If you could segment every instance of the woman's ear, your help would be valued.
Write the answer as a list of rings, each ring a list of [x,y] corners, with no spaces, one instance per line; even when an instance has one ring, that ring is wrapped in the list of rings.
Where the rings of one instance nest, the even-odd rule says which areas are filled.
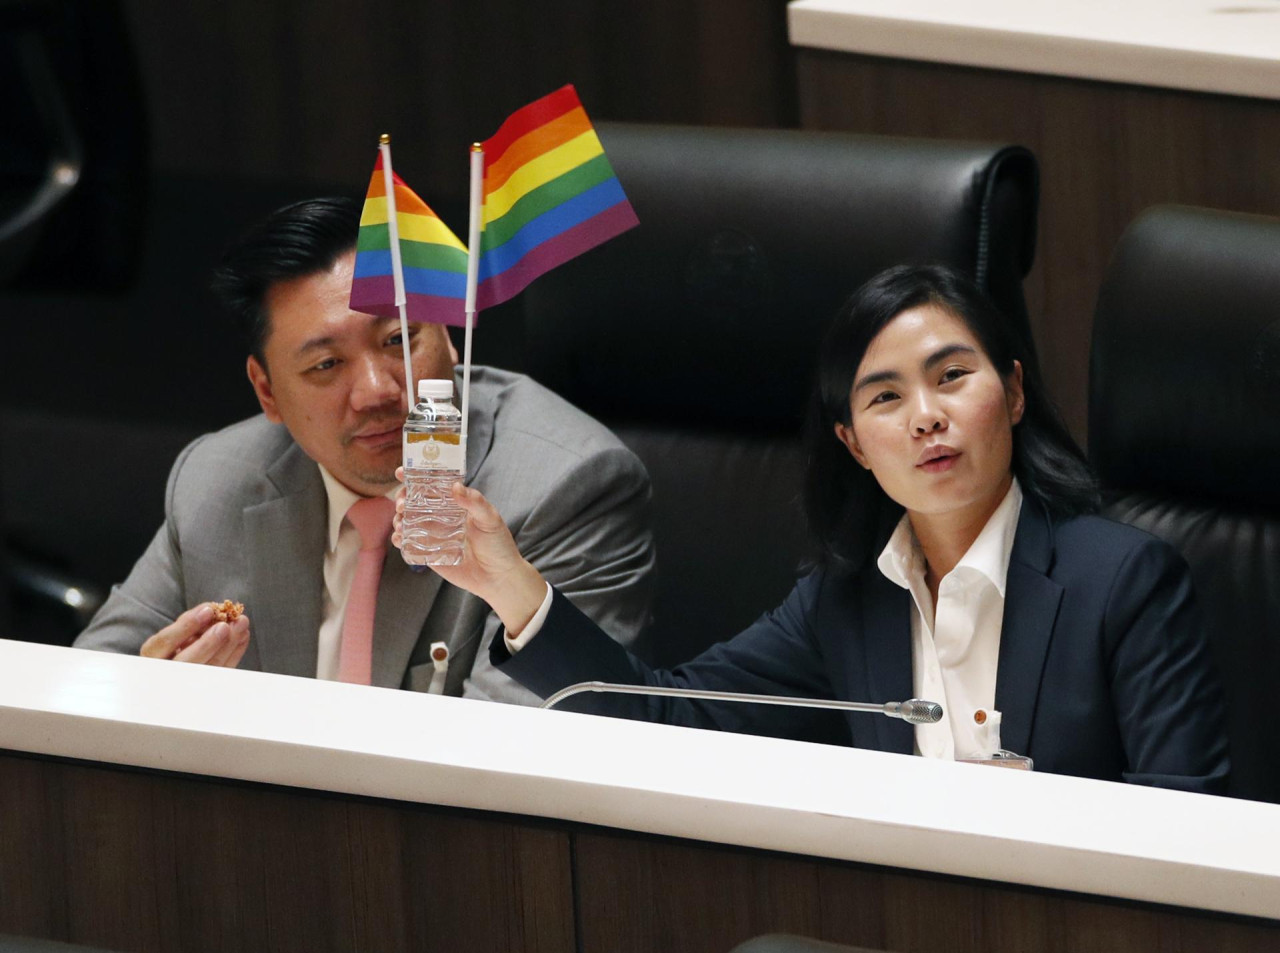
[[[1010,422],[1014,426],[1021,421],[1025,410],[1025,399],[1023,385],[1023,368],[1021,362],[1014,360],[1013,369],[1005,381],[1006,398]]]
[[[859,445],[852,426],[838,422],[834,425],[835,437],[843,444],[858,463],[865,469],[870,469],[869,464]]]

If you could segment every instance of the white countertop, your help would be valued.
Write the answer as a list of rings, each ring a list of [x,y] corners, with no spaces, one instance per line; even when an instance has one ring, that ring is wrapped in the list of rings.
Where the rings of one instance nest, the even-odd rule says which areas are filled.
[[[1280,806],[900,756],[594,717],[0,640],[0,748],[142,767],[408,801],[539,816],[678,837],[1262,917],[1280,917]]]
[[[790,39],[793,45],[890,57],[1272,99],[1280,99],[1280,0],[963,0],[795,0],[789,4]]]

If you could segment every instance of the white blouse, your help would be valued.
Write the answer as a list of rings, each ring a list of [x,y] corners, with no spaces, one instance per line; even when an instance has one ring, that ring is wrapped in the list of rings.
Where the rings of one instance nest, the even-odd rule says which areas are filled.
[[[945,713],[942,722],[915,726],[916,752],[927,757],[955,759],[988,757],[998,746],[998,713],[994,713],[995,689],[1008,567],[1022,502],[1022,494],[1016,478],[1006,495],[961,560],[940,582],[936,610],[925,580],[926,562],[905,513],[878,559],[877,566],[887,579],[911,592],[913,603],[911,622],[913,689],[915,697],[941,703]]]

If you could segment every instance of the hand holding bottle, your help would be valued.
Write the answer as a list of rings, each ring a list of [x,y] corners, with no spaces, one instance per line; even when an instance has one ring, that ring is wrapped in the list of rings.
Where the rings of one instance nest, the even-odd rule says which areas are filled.
[[[454,565],[441,565],[430,567],[446,581],[479,597],[491,606],[511,634],[519,633],[537,611],[546,595],[546,583],[536,569],[522,557],[510,532],[499,513],[479,491],[455,481],[451,490],[453,501],[466,512],[465,539],[461,561]],[[396,514],[393,521],[392,543],[400,548],[402,542],[404,488],[396,496]],[[403,479],[403,469],[397,471],[397,478]]]

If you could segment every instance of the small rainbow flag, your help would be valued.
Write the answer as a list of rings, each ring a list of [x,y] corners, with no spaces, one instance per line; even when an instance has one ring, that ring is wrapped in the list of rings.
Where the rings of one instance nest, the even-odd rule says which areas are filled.
[[[432,210],[393,172],[394,203],[396,212],[406,298],[407,319],[411,321],[463,325],[467,262],[466,247]],[[397,317],[383,160],[380,152],[372,175],[360,221],[350,303],[351,310],[389,317]]]
[[[484,200],[477,308],[490,307],[512,298],[537,277],[639,223],[617,179],[573,86],[567,85],[511,114],[494,136],[484,142]]]

